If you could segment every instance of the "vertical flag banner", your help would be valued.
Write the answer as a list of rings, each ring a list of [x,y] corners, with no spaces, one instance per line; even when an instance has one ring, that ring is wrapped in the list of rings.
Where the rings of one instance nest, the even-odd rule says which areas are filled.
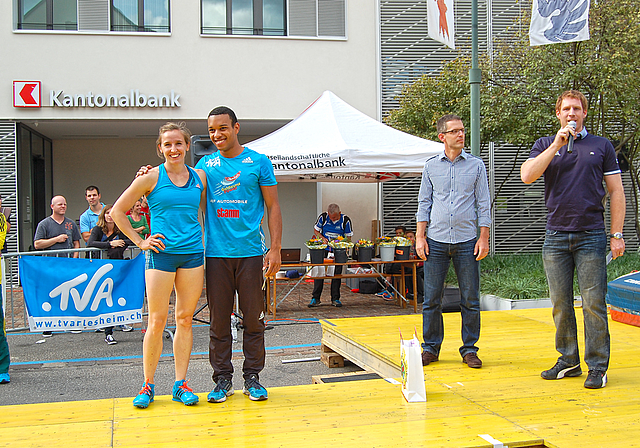
[[[103,327],[141,322],[145,287],[144,282],[144,254],[131,260],[96,260],[40,256],[20,256],[19,261],[19,271],[29,318],[30,330],[34,332],[51,331],[60,331],[74,329],[94,329]]]
[[[428,34],[431,38],[444,44],[452,49],[455,49],[454,36],[454,0],[427,0],[428,26]]]
[[[531,46],[581,41],[589,39],[589,14],[590,0],[533,0],[532,13],[529,36]]]

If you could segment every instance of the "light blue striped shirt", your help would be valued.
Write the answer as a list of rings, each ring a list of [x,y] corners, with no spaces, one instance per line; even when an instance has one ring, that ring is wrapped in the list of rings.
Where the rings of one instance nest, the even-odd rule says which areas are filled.
[[[491,223],[490,210],[490,197],[485,166],[481,159],[463,151],[452,163],[443,152],[428,159],[425,163],[418,200],[418,210],[416,214],[417,222],[428,222],[427,236],[436,241],[444,243],[455,244],[469,241],[477,238],[477,227],[489,227]]]

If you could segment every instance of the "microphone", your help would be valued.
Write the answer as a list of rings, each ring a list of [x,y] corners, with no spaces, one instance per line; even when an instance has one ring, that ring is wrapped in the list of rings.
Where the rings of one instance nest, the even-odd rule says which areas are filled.
[[[574,137],[571,133],[568,138],[567,153],[572,153],[573,151]],[[569,121],[566,125],[570,126],[575,132],[577,125],[576,121]]]

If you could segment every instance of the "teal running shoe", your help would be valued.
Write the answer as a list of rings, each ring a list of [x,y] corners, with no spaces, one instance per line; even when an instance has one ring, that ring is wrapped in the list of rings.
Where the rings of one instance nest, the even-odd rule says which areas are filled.
[[[10,381],[10,375],[7,373],[2,373],[4,374],[0,374],[0,384],[9,383]]]
[[[134,406],[140,408],[147,408],[150,403],[154,401],[154,384],[149,384],[147,380],[143,386],[139,394],[134,398],[133,403]]]
[[[243,393],[249,397],[253,401],[260,401],[267,400],[268,398],[267,390],[259,383],[257,374],[250,374],[245,380],[244,384]]]
[[[226,401],[227,397],[228,397],[234,394],[233,384],[231,380],[227,378],[220,378],[217,382],[216,386],[213,391],[209,393],[207,398],[208,402],[215,403],[220,403]]]
[[[187,386],[188,381],[186,380],[175,381],[173,388],[173,401],[183,402],[182,403],[188,406],[196,404],[199,400],[198,396],[194,394],[192,389]]]

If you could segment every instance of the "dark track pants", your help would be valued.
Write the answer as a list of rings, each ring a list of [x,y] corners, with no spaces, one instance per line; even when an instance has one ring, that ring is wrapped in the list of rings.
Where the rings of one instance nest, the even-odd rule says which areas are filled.
[[[263,256],[243,258],[206,258],[206,293],[211,316],[210,331],[209,359],[213,370],[213,379],[216,383],[219,377],[231,379],[233,374],[233,366],[231,360],[232,351],[231,316],[233,310],[235,293],[238,293],[239,305],[243,318],[243,351],[244,355],[243,374],[245,378],[252,374],[259,374],[265,366],[264,317],[264,300],[262,290],[263,277],[262,272]]]

